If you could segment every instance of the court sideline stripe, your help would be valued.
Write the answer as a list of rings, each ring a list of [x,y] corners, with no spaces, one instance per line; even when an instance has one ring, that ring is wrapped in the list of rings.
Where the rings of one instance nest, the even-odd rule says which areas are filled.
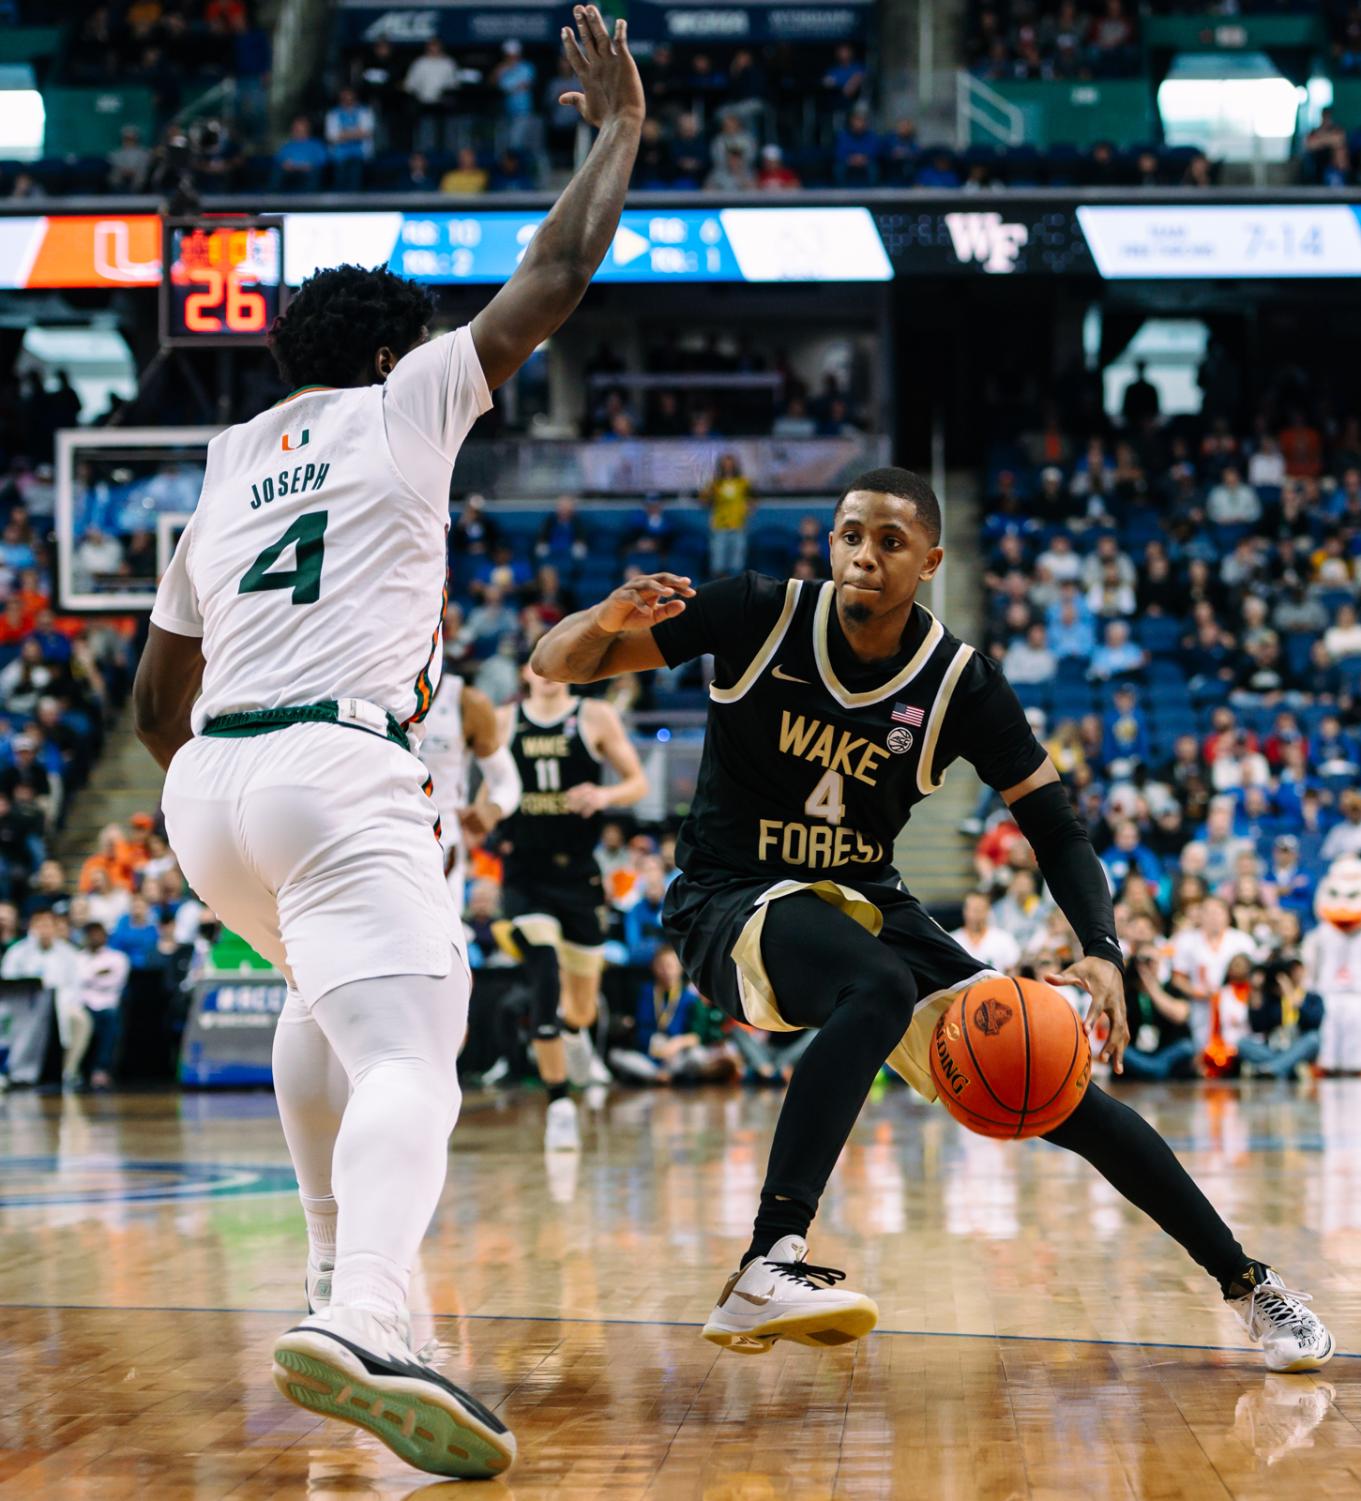
[[[870,1337],[890,1336],[961,1340],[1064,1344],[1136,1349],[1163,1349],[1235,1354],[1257,1354],[1253,1347],[1091,1338],[885,1328],[875,1328]],[[71,1311],[145,1313],[194,1313],[291,1317],[299,1317],[299,1309],[234,1308],[146,1305],[97,1305],[0,1302],[0,1309],[15,1311]],[[470,1313],[466,1314],[422,1314],[417,1316],[439,1322],[475,1321],[490,1322],[522,1322],[559,1325],[599,1325],[609,1327],[702,1329],[701,1321],[651,1320]],[[1361,1359],[1361,1353],[1335,1350],[1333,1359]]]

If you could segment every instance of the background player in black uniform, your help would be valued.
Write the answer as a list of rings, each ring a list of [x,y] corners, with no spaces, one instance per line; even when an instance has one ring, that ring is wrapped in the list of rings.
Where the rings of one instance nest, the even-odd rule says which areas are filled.
[[[717,663],[699,786],[678,846],[679,876],[668,895],[666,918],[686,967],[707,996],[760,1027],[821,1028],[795,1069],[777,1127],[751,1243],[705,1328],[706,1337],[732,1348],[761,1352],[781,1336],[812,1344],[841,1343],[871,1328],[878,1313],[870,1299],[837,1286],[843,1274],[808,1265],[805,1238],[823,1188],[879,1069],[886,1058],[928,1098],[935,1098],[924,1053],[932,1024],[952,995],[986,971],[923,911],[891,865],[893,842],[918,801],[938,787],[948,764],[962,755],[999,791],[1035,852],[1042,874],[1082,945],[1084,957],[1047,980],[1088,991],[1087,1030],[1105,1016],[1111,1030],[1101,1055],[1119,1071],[1128,1035],[1122,994],[1122,961],[1105,874],[1049,760],[996,664],[952,636],[914,597],[942,560],[939,504],[926,481],[902,469],[880,469],[861,476],[838,502],[831,539],[831,583],[779,582],[750,573],[693,592],[687,580],[664,574],[633,580],[596,607],[559,623],[535,649],[535,668],[559,680],[588,681],[713,654]],[[1046,1138],[1078,1153],[1181,1243],[1214,1278],[1273,1369],[1315,1369],[1332,1355],[1332,1336],[1268,1266],[1251,1260],[1156,1132],[1142,1118],[1092,1084],[1074,1114]]]
[[[640,761],[615,708],[600,700],[575,698],[562,683],[546,680],[525,666],[523,701],[497,711],[502,743],[508,743],[524,787],[517,811],[502,827],[507,840],[502,923],[497,926],[498,943],[525,965],[535,997],[535,1054],[549,1097],[545,1144],[551,1150],[576,1150],[581,1145],[576,1107],[568,1094],[568,1082],[591,1083],[593,1065],[609,1080],[592,1049],[589,1034],[598,1012],[608,902],[595,854],[603,809],[630,806],[646,794],[648,785]],[[601,765],[610,766],[620,779],[607,787],[600,783]]]

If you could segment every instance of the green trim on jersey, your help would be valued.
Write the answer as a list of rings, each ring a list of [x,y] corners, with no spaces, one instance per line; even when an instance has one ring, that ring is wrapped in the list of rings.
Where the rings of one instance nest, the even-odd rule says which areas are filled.
[[[284,397],[274,404],[275,407],[282,405],[300,395],[316,391],[326,391],[340,389],[329,385],[313,384],[298,388]]]
[[[307,705],[225,713],[208,720],[202,731],[203,736],[222,738],[254,737],[302,723],[330,723],[372,734],[378,731],[339,717],[339,704],[334,700]],[[385,737],[405,749],[410,750],[410,743],[400,724],[392,714],[388,712]]]

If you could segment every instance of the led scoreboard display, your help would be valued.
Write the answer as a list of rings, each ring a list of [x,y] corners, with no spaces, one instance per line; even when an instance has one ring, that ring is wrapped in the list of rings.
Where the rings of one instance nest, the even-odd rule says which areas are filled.
[[[161,342],[170,346],[243,346],[263,343],[287,293],[284,284],[284,228],[280,218],[207,216],[190,220],[163,221],[163,266],[167,269],[161,280]]]

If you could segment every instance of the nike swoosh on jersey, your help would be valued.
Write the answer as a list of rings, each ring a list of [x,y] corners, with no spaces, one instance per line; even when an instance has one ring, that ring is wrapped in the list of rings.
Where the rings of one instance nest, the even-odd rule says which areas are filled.
[[[771,672],[771,676],[775,679],[792,683],[804,685],[809,685],[809,680],[799,678],[784,672],[780,666],[776,665]]]

